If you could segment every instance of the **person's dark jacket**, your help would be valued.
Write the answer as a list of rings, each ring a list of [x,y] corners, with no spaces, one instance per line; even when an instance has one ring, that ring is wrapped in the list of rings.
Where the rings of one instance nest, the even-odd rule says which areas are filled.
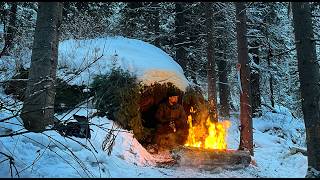
[[[173,121],[175,125],[176,131],[182,131],[180,130],[187,131],[188,126],[187,123],[186,114],[182,105],[178,104],[171,105],[167,102],[159,105],[159,107],[156,113],[156,119],[158,123],[157,130],[159,134],[172,133],[174,133],[173,129],[170,126],[170,122]]]

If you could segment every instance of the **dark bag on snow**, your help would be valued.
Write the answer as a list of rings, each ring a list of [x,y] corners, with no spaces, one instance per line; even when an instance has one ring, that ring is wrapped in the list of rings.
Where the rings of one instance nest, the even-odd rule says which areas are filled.
[[[74,119],[78,121],[74,122],[66,122],[68,123],[63,122],[59,122],[55,124],[54,128],[63,136],[73,136],[81,138],[85,138],[90,139],[91,137],[89,123],[89,122],[86,116],[73,115]]]

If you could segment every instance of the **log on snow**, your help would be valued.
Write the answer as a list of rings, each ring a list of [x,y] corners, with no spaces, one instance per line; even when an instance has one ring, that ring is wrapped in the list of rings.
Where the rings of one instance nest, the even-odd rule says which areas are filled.
[[[233,150],[215,150],[195,148],[185,147],[180,147],[172,150],[172,155],[174,160],[175,158],[177,166],[194,167],[199,169],[208,170],[212,170],[216,168],[233,169],[237,169],[247,167],[251,161],[251,157],[249,151]]]
[[[293,155],[299,153],[299,152],[305,156],[307,156],[307,149],[306,148],[292,147],[290,149],[290,154]]]

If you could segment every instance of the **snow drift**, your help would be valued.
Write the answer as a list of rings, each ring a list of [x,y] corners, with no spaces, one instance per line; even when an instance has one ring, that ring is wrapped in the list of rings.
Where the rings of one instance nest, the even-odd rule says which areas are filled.
[[[60,43],[59,48],[59,55],[58,60],[59,64],[58,77],[65,79],[67,79],[73,76],[75,72],[81,72],[80,75],[71,80],[69,84],[90,84],[94,75],[103,74],[107,73],[113,65],[118,66],[126,70],[137,75],[138,79],[142,81],[143,84],[149,85],[155,82],[162,83],[170,82],[174,84],[179,88],[184,91],[188,85],[188,81],[184,75],[182,68],[166,53],[160,49],[143,41],[116,36],[117,37],[110,37],[87,40],[67,40]]]

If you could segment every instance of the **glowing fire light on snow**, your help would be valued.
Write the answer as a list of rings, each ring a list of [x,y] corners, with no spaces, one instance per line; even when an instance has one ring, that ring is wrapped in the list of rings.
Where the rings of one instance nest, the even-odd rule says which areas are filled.
[[[227,131],[231,124],[230,121],[224,120],[226,121],[220,122],[211,122],[210,116],[206,119],[205,123],[201,123],[193,124],[192,121],[193,120],[191,115],[188,116],[189,132],[188,137],[185,146],[202,148],[209,149],[227,149],[227,143],[226,141]],[[194,111],[192,106],[189,112],[194,113]]]

